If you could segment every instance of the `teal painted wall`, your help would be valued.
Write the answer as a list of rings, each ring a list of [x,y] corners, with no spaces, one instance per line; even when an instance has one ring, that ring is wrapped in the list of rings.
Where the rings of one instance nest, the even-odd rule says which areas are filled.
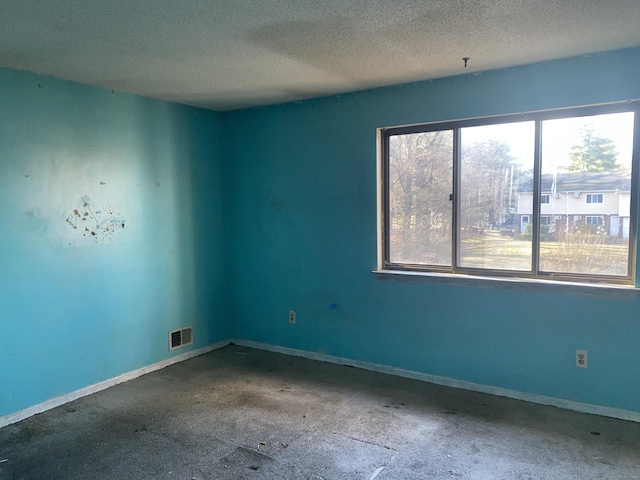
[[[558,292],[527,291],[382,280],[370,272],[376,268],[376,128],[381,127],[640,98],[640,49],[629,50],[381,89],[247,111],[219,114],[0,68],[0,320],[3,345],[0,354],[0,416],[190,350],[167,351],[167,331],[193,324],[197,348],[232,337],[323,353],[592,404],[640,411],[639,307],[637,298],[596,298]],[[589,369],[574,368],[575,348],[589,349]],[[288,309],[298,310],[297,325],[288,324]]]
[[[640,311],[637,298],[593,298],[574,294],[384,281],[370,272],[376,268],[376,128],[380,127],[609,102],[640,97],[640,49],[628,50],[375,90],[291,104],[224,114],[227,162],[229,233],[234,337],[370,362],[500,387],[610,407],[640,411]],[[589,369],[575,368],[575,349],[589,349]],[[287,310],[297,310],[297,325],[288,324]]]
[[[2,327],[0,355],[0,417],[83,387],[229,337],[226,240],[220,135],[221,115],[208,111],[181,106],[0,68],[0,323]],[[186,325],[193,325],[195,346],[168,352],[167,331]]]

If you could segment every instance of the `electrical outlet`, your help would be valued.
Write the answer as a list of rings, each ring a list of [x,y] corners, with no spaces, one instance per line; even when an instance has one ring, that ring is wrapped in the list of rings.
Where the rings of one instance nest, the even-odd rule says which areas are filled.
[[[588,351],[586,350],[576,350],[576,367],[581,368],[588,368]]]
[[[289,317],[289,323],[294,324],[296,323],[296,311],[294,310],[289,310],[288,319]]]

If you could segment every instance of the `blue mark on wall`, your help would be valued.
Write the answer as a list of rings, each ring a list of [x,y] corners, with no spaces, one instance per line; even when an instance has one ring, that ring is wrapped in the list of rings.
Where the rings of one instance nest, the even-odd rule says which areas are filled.
[[[272,208],[278,212],[282,211],[283,207],[284,209],[285,204],[284,200],[278,195],[274,193],[269,189],[266,195],[268,202],[271,206]]]

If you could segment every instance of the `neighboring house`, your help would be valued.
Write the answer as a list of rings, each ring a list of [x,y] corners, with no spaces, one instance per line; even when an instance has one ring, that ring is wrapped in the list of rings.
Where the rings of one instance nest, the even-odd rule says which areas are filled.
[[[630,174],[626,172],[580,172],[573,173],[543,174],[541,180],[541,225],[549,225],[549,232],[575,232],[588,225],[597,227],[611,237],[628,239],[629,233],[630,205]],[[518,224],[515,230],[524,234],[528,224],[532,222],[533,204],[533,185],[529,182],[518,195]]]

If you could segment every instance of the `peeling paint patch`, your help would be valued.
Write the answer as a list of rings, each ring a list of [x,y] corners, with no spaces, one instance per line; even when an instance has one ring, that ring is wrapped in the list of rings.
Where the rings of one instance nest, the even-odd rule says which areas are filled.
[[[80,199],[81,203],[79,207],[75,209],[67,216],[66,221],[74,230],[78,230],[79,225],[84,228],[80,228],[84,237],[93,239],[97,243],[108,243],[113,237],[118,232],[125,228],[126,223],[124,217],[110,205],[106,204],[99,209],[94,207],[92,202],[89,196],[85,196]]]

